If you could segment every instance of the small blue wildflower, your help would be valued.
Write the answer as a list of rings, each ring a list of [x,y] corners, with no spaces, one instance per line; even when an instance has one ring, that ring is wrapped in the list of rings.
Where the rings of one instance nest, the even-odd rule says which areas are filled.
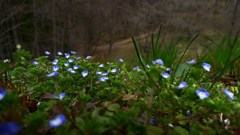
[[[153,61],[152,60],[152,64],[155,64],[153,65],[157,64],[164,65],[163,61],[161,59],[157,59]]]
[[[226,89],[223,90],[224,93],[229,99],[234,100],[235,98],[234,97],[234,93],[231,92]]]
[[[110,71],[112,73],[117,73],[119,70],[119,68],[115,68]]]
[[[106,73],[102,73],[102,76],[108,76],[108,73],[104,72]]]
[[[192,59],[192,60],[186,62],[187,64],[192,65],[196,63],[196,59]]]
[[[86,77],[88,75],[88,71],[87,70],[83,70],[85,71],[81,71],[83,72],[81,73],[83,77]]]
[[[150,122],[153,126],[157,126],[157,122],[155,118],[151,118],[150,121]]]
[[[54,77],[58,75],[59,73],[56,71],[53,72],[47,75],[47,77]]]
[[[61,53],[60,51],[56,53],[60,56],[64,55],[62,53],[62,52]]]
[[[142,70],[138,67],[140,66],[137,66],[133,68],[133,71],[138,71],[138,72]]]
[[[4,90],[0,88],[0,101],[5,97],[7,93],[6,94],[6,90],[5,92]]]
[[[74,60],[75,59],[71,58],[69,59],[68,60],[69,64],[70,63],[74,62]]]
[[[58,71],[59,70],[59,66],[55,65],[53,66],[52,67],[53,71]]]
[[[69,65],[68,61],[67,63],[66,61],[64,64],[65,67],[68,67]]]
[[[183,88],[187,87],[187,83],[186,82],[182,82],[176,87],[179,89],[183,89]]]
[[[166,72],[160,75],[163,75],[161,76],[165,78],[169,78],[170,76],[170,74],[169,74]]]
[[[77,52],[75,51],[71,51],[71,54],[75,55]]]
[[[77,72],[71,68],[68,68],[67,71],[73,74],[75,74]]]
[[[171,71],[171,68],[167,68],[166,71]]]
[[[81,58],[82,57],[77,57],[76,60],[80,60]]]
[[[202,65],[202,66],[206,71],[210,72],[211,65],[207,63],[203,62]]]
[[[79,68],[79,65],[77,64],[73,66],[74,71],[75,70]]]
[[[70,54],[68,53],[63,54],[65,55],[65,58],[69,58],[70,56]]]
[[[104,82],[109,79],[109,78],[105,76],[101,76],[103,77],[98,78],[99,81]]]
[[[58,59],[54,59],[52,62],[53,65],[56,65],[58,63]]]
[[[99,66],[100,68],[104,67],[104,64],[100,64]]]
[[[58,95],[60,96],[56,96],[55,92],[54,94],[53,92],[52,97],[53,98],[61,100],[66,96],[66,93],[62,92]]]
[[[49,121],[50,128],[51,127],[58,127],[62,125],[66,122],[66,116],[64,114],[60,114],[53,119]]]
[[[88,60],[92,58],[92,56],[88,56],[84,59],[87,60]]]
[[[96,75],[101,75],[102,73],[103,72],[97,71],[96,70]]]
[[[204,99],[209,97],[210,95],[210,94],[205,88],[201,88],[196,91],[196,92],[200,99]]]
[[[121,63],[125,62],[124,61],[121,57],[118,61]]]
[[[0,123],[0,134],[3,135],[14,135],[18,133],[20,130],[21,132],[21,127],[18,123],[14,122],[7,122],[5,123]]]
[[[33,61],[33,65],[39,65],[39,62],[35,61]]]
[[[48,51],[45,51],[46,56],[47,55],[48,55],[52,54]]]

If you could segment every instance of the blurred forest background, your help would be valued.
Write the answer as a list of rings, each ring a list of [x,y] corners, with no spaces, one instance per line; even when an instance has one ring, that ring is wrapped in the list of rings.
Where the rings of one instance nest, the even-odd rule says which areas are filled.
[[[217,34],[231,34],[236,32],[240,26],[240,4],[239,0],[0,0],[0,59],[9,58],[16,48],[16,44],[20,44],[25,49],[30,51],[36,57],[42,55],[45,50],[51,51],[54,56],[57,51],[68,52],[66,51],[75,50],[81,55],[93,55],[97,54],[99,48],[106,48],[101,50],[106,57],[115,52],[111,50],[116,46],[120,46],[132,41],[128,39],[132,36],[136,37],[148,34],[157,30],[162,23],[164,30],[164,35],[168,34],[172,37],[183,37],[188,38],[199,32],[202,36],[214,33]],[[118,44],[115,42],[126,41]],[[128,45],[133,46],[132,43]]]

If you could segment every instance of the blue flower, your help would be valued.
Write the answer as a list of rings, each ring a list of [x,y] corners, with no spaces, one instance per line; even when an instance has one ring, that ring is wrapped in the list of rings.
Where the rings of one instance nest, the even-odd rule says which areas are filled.
[[[60,56],[64,55],[62,53],[62,52],[61,53],[60,51],[56,53]]]
[[[88,56],[84,59],[88,60],[92,58],[92,56]]]
[[[33,65],[39,65],[39,62],[35,61],[33,61]]]
[[[205,88],[201,88],[196,91],[196,92],[200,99],[204,99],[209,97],[210,95],[210,94]]]
[[[234,100],[235,98],[234,97],[234,93],[231,92],[226,89],[223,90],[224,93],[229,99]]]
[[[64,66],[68,67],[70,65],[68,64],[70,63],[66,62],[65,61]]]
[[[70,56],[70,54],[68,53],[63,54],[65,55],[65,58],[69,58]]]
[[[66,116],[64,114],[60,114],[53,119],[49,121],[49,125],[52,127],[58,127],[64,124],[65,122],[66,124]]]
[[[109,78],[105,76],[101,76],[103,77],[98,78],[99,81],[104,82],[109,79]]]
[[[5,97],[7,93],[2,89],[0,87],[0,101]]]
[[[119,70],[119,68],[115,68],[110,71],[112,73],[117,73]]]
[[[151,118],[150,121],[150,122],[153,126],[157,126],[157,122],[155,118]]]
[[[75,70],[79,68],[79,65],[77,64],[73,66],[73,70],[74,68]]]
[[[47,75],[47,77],[54,77],[58,75],[59,73],[56,71],[53,72]]]
[[[138,71],[138,72],[142,70],[138,67],[140,66],[137,66],[133,68],[134,71]]]
[[[18,123],[14,122],[7,122],[5,123],[0,123],[0,134],[3,135],[14,135],[18,133],[20,130],[21,132],[21,127]]]
[[[80,60],[81,58],[82,57],[77,57],[76,60]]]
[[[96,70],[96,75],[101,75],[102,73],[103,72],[97,71]]]
[[[59,66],[55,65],[53,66],[52,67],[53,71],[58,71],[59,70]]]
[[[211,65],[207,63],[203,62],[202,65],[202,66],[206,71],[210,72]]]
[[[121,63],[124,62],[124,61],[121,57],[118,61]]]
[[[56,65],[58,63],[58,59],[54,59],[52,62],[53,65]]]
[[[155,64],[153,65],[157,64],[164,65],[163,61],[161,59],[157,59],[153,61],[152,60],[152,64]]]
[[[196,63],[196,59],[192,59],[192,60],[186,62],[187,64],[192,65]]]
[[[171,71],[171,68],[167,68],[166,71]]]
[[[48,55],[52,54],[48,51],[45,51],[46,56],[47,55]]]
[[[146,67],[149,68],[150,68],[149,64],[146,64]]]
[[[160,75],[163,75],[161,76],[165,78],[169,78],[170,76],[170,74],[169,74],[166,72]]]
[[[77,72],[71,68],[68,68],[67,71],[73,74],[75,74]]]
[[[81,71],[83,72],[81,73],[83,77],[86,77],[88,75],[88,71],[87,70],[83,70],[85,71]]]
[[[187,87],[187,83],[186,82],[182,82],[176,87],[179,89],[183,89],[183,88]]]
[[[108,73],[104,72],[106,73],[102,73],[102,76],[108,76]]]
[[[77,52],[73,51],[71,51],[71,54],[75,55]]]
[[[52,94],[52,98],[56,98],[60,100],[61,100],[65,97],[66,93],[62,92],[58,95],[60,96],[56,96],[56,94],[54,93]]]
[[[69,64],[70,63],[74,62],[74,60],[75,59],[71,58],[69,59],[68,60]]]
[[[105,64],[100,64],[99,66],[100,68],[105,66],[103,65]]]

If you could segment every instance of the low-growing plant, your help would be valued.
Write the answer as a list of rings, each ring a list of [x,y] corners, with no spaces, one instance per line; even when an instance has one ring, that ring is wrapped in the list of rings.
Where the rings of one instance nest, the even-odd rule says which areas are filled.
[[[117,62],[110,62],[102,63],[93,61],[94,57],[88,56],[84,58],[78,57],[74,51],[67,53],[58,52],[56,57],[50,57],[50,52],[46,51],[45,55],[30,61],[24,59],[17,63],[3,63],[7,66],[1,74],[0,99],[0,134],[68,134],[72,135],[83,134],[87,135],[92,134],[96,135],[105,134],[182,134],[238,134],[240,125],[238,121],[240,115],[239,90],[239,80],[237,85],[233,87],[218,81],[213,85],[213,81],[207,81],[210,75],[215,69],[211,67],[211,63],[208,63],[197,60],[193,60],[185,62],[180,62],[176,65],[184,65],[183,72],[179,70],[181,66],[177,66],[175,73],[165,65],[165,61],[159,58],[155,59],[150,63],[146,64],[140,53],[137,53],[142,65],[128,69],[126,63],[121,59]],[[6,71],[8,75],[7,81],[4,80]],[[8,82],[12,87],[5,84]]]

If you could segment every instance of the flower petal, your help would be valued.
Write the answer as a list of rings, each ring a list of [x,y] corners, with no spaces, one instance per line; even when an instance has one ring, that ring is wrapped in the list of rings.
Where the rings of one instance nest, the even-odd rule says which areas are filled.
[[[47,75],[47,77],[53,77],[58,75],[59,73],[56,71],[53,72]]]
[[[49,121],[49,125],[52,127],[58,127],[62,125],[66,122],[66,116],[64,114],[60,114],[53,119]]]
[[[103,65],[105,64],[100,64],[99,66],[100,68],[105,66]]]
[[[231,92],[226,89],[224,89],[223,93],[224,91],[224,93],[229,99],[234,100],[235,98],[234,97],[234,93]]]
[[[119,68],[115,68],[111,70],[111,73],[117,73],[119,70]]]
[[[88,60],[92,58],[92,56],[88,56],[84,59]]]
[[[88,75],[88,71],[87,70],[83,70],[85,71],[81,71],[83,72],[81,73],[83,77],[86,77]]]
[[[201,88],[196,91],[196,92],[200,99],[204,99],[209,97],[210,95],[210,94],[205,88]]]
[[[182,89],[186,87],[187,85],[187,83],[185,82],[181,82],[177,87],[178,89]]]
[[[6,90],[5,92],[4,90],[0,88],[0,101],[5,97],[7,93],[6,94]]]
[[[70,56],[70,54],[68,53],[63,54],[65,55],[65,58],[69,58]]]
[[[138,67],[140,66],[137,66],[133,68],[133,71],[138,71],[138,72],[142,70]]]
[[[157,64],[164,65],[163,61],[161,59],[157,59],[153,61],[152,60],[152,64],[155,64],[153,65]]]
[[[165,73],[161,74],[164,78],[169,78],[170,77],[170,73],[169,75],[166,71]]]
[[[59,70],[59,66],[55,65],[53,66],[52,67],[53,71],[58,71]]]
[[[186,62],[187,64],[192,65],[196,63],[196,59],[192,59],[192,60]]]
[[[54,59],[52,62],[53,65],[56,65],[58,63],[58,59]]]
[[[205,63],[202,63],[202,67],[207,71],[210,72],[211,65],[207,63],[203,62]]]
[[[98,78],[99,81],[104,82],[109,79],[109,78],[105,76],[101,76],[103,77]]]
[[[52,54],[48,51],[45,51],[46,56],[47,55],[48,55]]]

